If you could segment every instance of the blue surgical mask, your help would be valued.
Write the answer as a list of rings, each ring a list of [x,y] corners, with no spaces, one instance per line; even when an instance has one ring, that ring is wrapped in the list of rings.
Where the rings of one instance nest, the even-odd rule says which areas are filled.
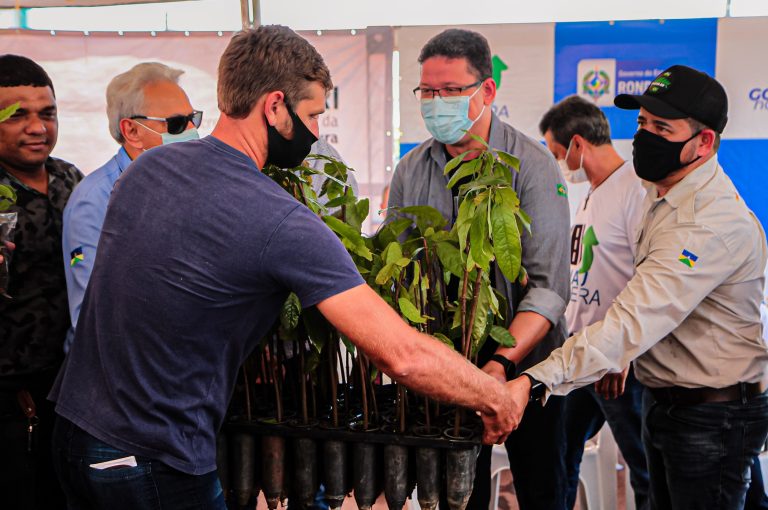
[[[485,109],[485,105],[478,116],[474,120],[469,118],[469,107],[471,98],[481,89],[479,88],[470,96],[436,97],[421,100],[421,113],[427,129],[437,141],[449,145],[456,143],[461,140],[483,113]]]
[[[163,146],[173,143],[182,142],[193,140],[200,139],[197,129],[193,127],[186,130],[179,134],[163,133],[158,132],[137,121],[136,123],[150,131],[161,136]]]

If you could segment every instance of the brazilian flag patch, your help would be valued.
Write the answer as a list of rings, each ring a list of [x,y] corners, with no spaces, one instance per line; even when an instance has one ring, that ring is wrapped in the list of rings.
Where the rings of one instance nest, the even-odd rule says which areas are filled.
[[[686,265],[691,268],[693,268],[698,260],[698,256],[691,252],[685,249],[683,249],[681,254],[678,260],[682,263]]]
[[[73,267],[84,260],[83,250],[81,245],[72,251],[70,255],[70,267]]]
[[[564,184],[557,184],[556,186],[556,190],[558,195],[563,197],[567,197],[568,196],[567,189]]]

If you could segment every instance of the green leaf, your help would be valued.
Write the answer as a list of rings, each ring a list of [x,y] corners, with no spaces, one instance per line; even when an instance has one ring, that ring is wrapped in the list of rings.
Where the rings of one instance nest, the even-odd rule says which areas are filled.
[[[8,209],[16,203],[17,199],[17,195],[14,189],[10,186],[0,184],[0,212],[4,211]]]
[[[503,187],[496,190],[497,200],[500,200],[504,202],[506,207],[515,210],[519,209],[520,202],[519,198],[516,193],[512,188],[507,187]]]
[[[489,303],[489,307],[492,313],[497,316],[499,315],[499,301],[495,294],[495,293],[490,284],[490,279],[489,284],[483,286],[483,290],[486,294],[485,299]]]
[[[399,308],[403,316],[407,318],[410,322],[418,324],[424,324],[427,322],[426,318],[422,317],[415,305],[406,297],[399,297],[398,302]]]
[[[490,335],[499,345],[510,348],[516,346],[516,340],[514,336],[510,333],[508,329],[497,325],[491,326]]]
[[[428,227],[432,227],[436,230],[442,229],[447,223],[446,220],[438,210],[430,206],[407,206],[399,209],[399,212],[405,214],[412,215],[419,230],[423,233]]]
[[[495,151],[498,157],[504,164],[518,172],[520,168],[520,160],[516,157],[502,151]]]
[[[369,209],[369,200],[366,198],[346,208],[346,222],[358,230],[362,229],[362,225],[368,215]],[[353,197],[351,187],[347,191],[349,195]]]
[[[435,333],[431,336],[435,337],[438,340],[452,349],[455,349],[454,342],[444,335],[440,333]]]
[[[464,159],[471,151],[466,151],[449,160],[444,169],[444,175],[446,175],[453,171]]]
[[[328,201],[325,206],[330,209],[339,207],[343,205],[348,205],[356,203],[356,197],[349,195],[343,195]]]
[[[477,158],[462,165],[451,177],[446,187],[448,189],[452,189],[458,181],[467,176],[472,175],[476,172],[482,161],[478,158]]]
[[[403,258],[398,259],[393,262],[396,266],[398,266],[402,268],[407,267],[411,261],[410,259],[406,257],[401,257]]]
[[[520,236],[515,215],[513,211],[506,207],[506,202],[495,204],[492,208],[491,213],[491,217],[494,252],[499,269],[509,281],[515,281],[519,273],[521,262],[521,243]]]
[[[470,238],[470,251],[472,258],[477,265],[485,271],[489,270],[490,263],[493,253],[486,253],[485,249],[485,244],[489,234],[486,215],[488,205],[484,202],[477,206],[469,234]]]
[[[525,229],[527,230],[530,235],[531,232],[531,220],[530,216],[521,209],[518,209],[515,213]]]
[[[467,134],[474,140],[478,142],[483,145],[485,149],[489,149],[489,146],[487,142],[482,138],[474,134],[467,131]]]
[[[302,308],[299,300],[295,293],[290,293],[283,305],[280,314],[280,322],[283,328],[288,331],[295,330],[298,324]]]
[[[401,245],[398,242],[394,241],[390,242],[382,253],[382,259],[385,264],[389,264],[393,263],[403,257]]]
[[[461,278],[463,275],[463,267],[461,253],[453,244],[446,242],[439,242],[436,246],[437,255],[444,269],[445,269],[457,277]]]
[[[17,102],[1,110],[0,111],[0,122],[4,122],[14,114],[18,110],[20,106],[20,102]]]
[[[377,246],[381,248],[385,247],[390,243],[396,241],[401,234],[413,224],[410,218],[399,218],[390,221],[380,228],[374,237]]]
[[[380,270],[376,276],[375,280],[376,284],[381,285],[385,285],[388,281],[394,277],[399,274],[400,269],[401,268],[394,263],[388,263]]]
[[[330,228],[340,236],[344,245],[352,252],[368,260],[372,260],[372,254],[366,245],[365,241],[360,233],[351,226],[332,216],[323,216],[322,219]]]

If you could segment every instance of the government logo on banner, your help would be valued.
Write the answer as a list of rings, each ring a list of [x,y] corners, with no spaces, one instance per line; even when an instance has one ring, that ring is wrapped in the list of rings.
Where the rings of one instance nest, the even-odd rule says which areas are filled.
[[[616,94],[615,84],[616,82],[616,59],[581,59],[577,65],[577,76],[576,81],[578,89],[578,95],[593,102],[598,106],[613,106],[613,100]]]

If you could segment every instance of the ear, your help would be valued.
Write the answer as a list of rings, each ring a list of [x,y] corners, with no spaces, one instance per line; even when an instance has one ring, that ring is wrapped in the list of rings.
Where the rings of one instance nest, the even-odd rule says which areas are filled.
[[[700,143],[698,148],[696,152],[697,156],[705,156],[713,150],[716,138],[716,134],[713,130],[709,129],[704,129],[700,134]]]
[[[266,95],[263,107],[263,112],[268,124],[275,127],[277,123],[277,112],[280,104],[284,104],[284,93],[281,91],[273,91]]]
[[[495,99],[496,94],[497,90],[497,86],[495,82],[491,77],[483,81],[482,87],[483,101],[486,106],[492,104]]]
[[[138,132],[139,127],[132,119],[122,118],[119,123],[119,129],[126,143],[139,150],[143,149],[144,147]]]

